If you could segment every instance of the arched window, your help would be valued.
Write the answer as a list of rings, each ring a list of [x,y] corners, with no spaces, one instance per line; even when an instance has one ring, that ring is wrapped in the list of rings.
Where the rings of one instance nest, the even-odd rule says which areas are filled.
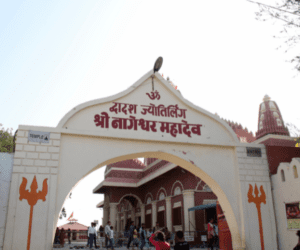
[[[151,197],[148,197],[147,202],[147,204],[150,204],[151,202]]]
[[[282,182],[285,182],[285,177],[284,170],[281,170],[281,178]]]
[[[159,200],[164,200],[165,199],[165,195],[162,191],[159,196]]]
[[[174,195],[180,195],[181,193],[181,188],[180,187],[176,187],[174,191]]]
[[[259,124],[259,130],[263,128],[263,124],[262,119]]]
[[[294,164],[293,168],[294,178],[298,178],[298,173],[297,168]]]
[[[282,122],[278,117],[276,120],[278,126],[282,126]]]
[[[209,192],[213,192],[212,191],[208,185],[207,184],[203,187],[203,191]]]
[[[122,204],[121,211],[122,212],[124,212],[124,206]]]

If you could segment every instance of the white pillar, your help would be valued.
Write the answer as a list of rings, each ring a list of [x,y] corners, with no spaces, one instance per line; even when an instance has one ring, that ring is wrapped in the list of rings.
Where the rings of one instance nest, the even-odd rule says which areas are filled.
[[[165,198],[166,204],[166,213],[167,227],[170,232],[174,231],[173,230],[172,225],[172,212],[171,201],[171,197],[167,197]]]
[[[145,223],[145,205],[143,204],[140,205],[141,211],[141,223]]]
[[[157,218],[157,214],[156,209],[157,211],[156,207],[157,201],[152,201],[152,225],[151,229],[156,226]]]
[[[114,230],[116,230],[116,226],[117,212],[117,207],[118,203],[110,203],[110,220],[111,224],[114,228]]]
[[[194,211],[190,212],[188,212],[188,209],[195,206],[194,191],[195,190],[184,190],[183,193],[184,219],[184,231],[195,231],[194,227],[192,226],[195,226],[195,213]],[[189,223],[189,218],[191,223],[190,225]]]
[[[109,208],[109,205],[104,205],[103,210],[103,226],[105,227],[108,221],[108,217],[109,211],[108,212]]]

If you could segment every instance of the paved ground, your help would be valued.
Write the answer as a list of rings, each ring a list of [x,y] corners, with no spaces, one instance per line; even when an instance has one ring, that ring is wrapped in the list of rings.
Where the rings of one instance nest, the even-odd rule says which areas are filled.
[[[73,244],[73,243],[69,245],[70,244],[65,244],[64,248],[53,248],[59,250],[64,250],[71,249],[72,246],[72,249],[77,249],[73,247],[78,246],[84,247],[84,249],[89,249],[89,247],[86,247],[86,242],[79,242],[75,244]],[[115,248],[115,250],[127,250],[127,248],[125,246],[121,248]],[[193,248],[193,250],[206,250],[209,248]],[[154,250],[153,246],[151,249],[150,247],[150,250]],[[107,248],[101,248],[100,249],[104,250]],[[132,250],[137,250],[139,249],[135,248]],[[218,248],[214,248],[214,250],[218,250]],[[144,248],[144,250],[149,250],[145,248]],[[131,250],[133,249],[131,247],[130,250]],[[91,248],[94,249],[96,248]]]

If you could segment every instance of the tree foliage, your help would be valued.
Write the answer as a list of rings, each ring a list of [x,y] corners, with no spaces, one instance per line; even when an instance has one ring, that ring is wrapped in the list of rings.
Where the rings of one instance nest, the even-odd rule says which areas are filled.
[[[0,152],[7,152],[12,153],[13,151],[14,146],[13,135],[13,130],[12,128],[8,129],[3,128],[1,122],[0,124]]]
[[[274,37],[283,39],[283,44],[278,48],[284,48],[286,53],[289,50],[298,46],[299,48],[300,39],[300,0],[280,0],[272,6],[259,2],[248,0],[250,2],[254,3],[258,5],[259,9],[256,13],[256,19],[262,21],[266,21],[271,20],[278,21],[282,27],[279,35]],[[300,72],[300,48],[295,55],[289,60],[292,64],[298,73]]]
[[[297,142],[299,146],[300,142],[300,129],[298,127],[291,123],[288,123],[286,124],[289,130],[291,136],[294,137],[295,137],[296,144]]]

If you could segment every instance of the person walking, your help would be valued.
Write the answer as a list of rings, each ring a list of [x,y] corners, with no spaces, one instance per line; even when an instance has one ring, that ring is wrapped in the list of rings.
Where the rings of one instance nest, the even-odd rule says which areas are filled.
[[[106,226],[105,227],[105,247],[107,248],[109,240],[109,235],[111,222],[109,221],[108,221]]]
[[[144,245],[145,247],[146,242],[146,238],[145,225],[143,222],[142,225],[140,229],[140,249],[143,250]]]
[[[96,236],[94,238],[94,243],[96,250],[98,247],[96,242],[97,238],[97,233]],[[94,224],[95,231],[97,231],[96,228],[96,223],[92,223]]]
[[[213,250],[214,234],[213,219],[210,219],[210,222],[208,224],[208,247],[212,250]]]
[[[174,250],[189,250],[189,244],[185,241],[183,232],[181,231],[177,231],[176,234],[176,242],[177,242],[174,247]]]
[[[69,244],[71,244],[71,232],[70,228],[68,228],[67,233]]]
[[[128,250],[130,246],[130,244],[133,240],[133,236],[134,230],[135,228],[134,223],[132,220],[129,230],[129,237],[127,247]]]
[[[95,226],[94,223],[91,223],[91,227],[90,227],[88,232],[89,240],[90,249],[91,249],[93,245],[94,239],[97,235],[97,232],[95,228],[93,227]]]
[[[113,250],[114,250],[114,235],[113,226],[110,227],[109,236],[109,244],[108,249],[109,247]]]
[[[63,248],[64,246],[65,232],[65,231],[62,227],[60,234],[60,244]]]
[[[169,243],[165,241],[165,237],[163,233],[161,231],[157,231],[155,232],[154,232],[150,238],[151,239],[149,239],[153,246],[155,246],[156,250],[170,250],[170,245]],[[158,240],[158,241],[155,240],[155,236]]]

